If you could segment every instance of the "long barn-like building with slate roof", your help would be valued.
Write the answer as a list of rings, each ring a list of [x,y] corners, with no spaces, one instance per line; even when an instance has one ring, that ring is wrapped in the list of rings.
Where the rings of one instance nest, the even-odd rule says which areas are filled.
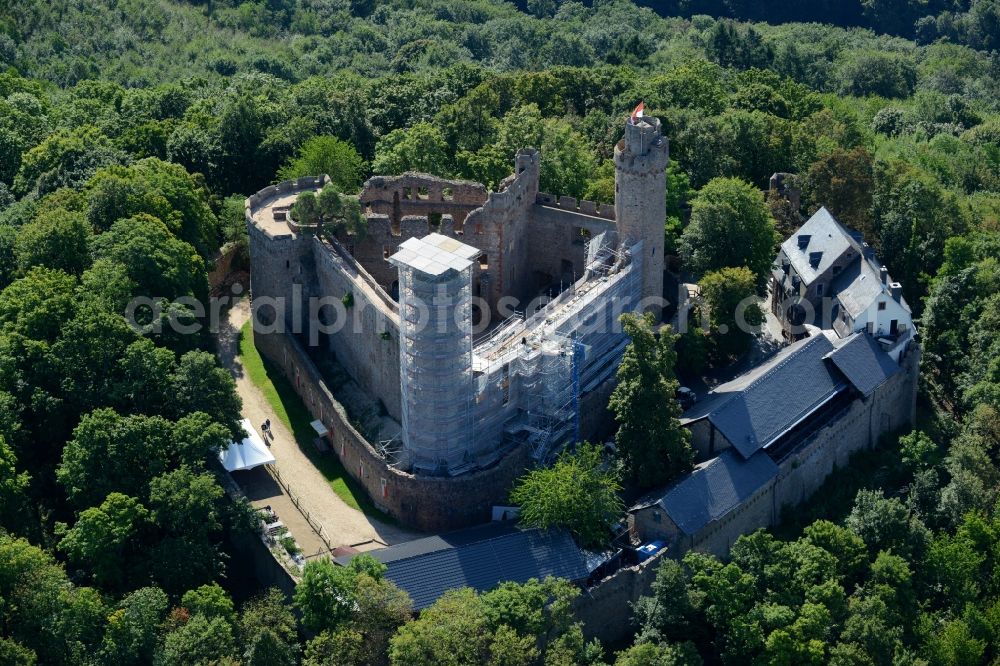
[[[488,591],[505,582],[523,583],[533,578],[541,580],[549,576],[580,582],[586,579],[589,573],[585,557],[568,532],[560,530],[521,529],[510,523],[493,523],[464,530],[425,538],[369,552],[372,557],[386,565],[386,577],[411,597],[414,609],[419,611],[431,605],[448,590],[468,587],[480,592]],[[355,555],[337,557],[336,562],[346,565]]]
[[[777,522],[784,507],[795,506],[817,490],[836,466],[846,466],[852,453],[876,445],[881,437],[913,422],[920,350],[900,284],[893,282],[859,235],[846,229],[822,208],[782,245],[773,270],[771,303],[791,344],[757,367],[715,389],[683,414],[682,424],[689,427],[699,463],[694,471],[640,502],[631,510],[630,527],[643,540],[664,540],[674,555],[695,548],[724,555],[738,536]],[[831,316],[814,326],[804,313],[828,312]]]

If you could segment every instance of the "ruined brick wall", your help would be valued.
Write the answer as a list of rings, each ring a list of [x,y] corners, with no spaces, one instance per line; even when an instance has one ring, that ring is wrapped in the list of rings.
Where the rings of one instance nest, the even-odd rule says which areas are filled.
[[[223,284],[229,276],[232,271],[236,269],[242,269],[243,265],[233,265],[237,263],[238,249],[235,244],[230,243],[225,246],[216,254],[211,263],[211,269],[208,273],[208,281],[210,292],[215,293]]]
[[[490,309],[495,313],[501,296],[509,295],[523,301],[534,294],[534,277],[524,267],[528,264],[529,240],[526,230],[538,190],[540,159],[538,151],[525,151],[515,156],[515,173],[500,183],[497,192],[491,193],[483,206],[472,211],[465,221],[463,242],[482,250],[485,256],[480,275],[474,276],[473,293],[485,299]]]
[[[532,295],[534,284],[530,270],[526,270],[529,242],[525,230],[538,188],[539,158],[537,152],[520,153],[515,159],[515,172],[501,183],[497,192],[489,193],[482,184],[446,180],[423,174],[408,173],[398,177],[374,177],[367,182],[359,198],[369,224],[364,239],[341,239],[367,271],[391,294],[396,279],[395,270],[384,261],[408,238],[421,237],[433,232],[455,238],[482,251],[483,255],[473,270],[473,295],[484,297],[494,315],[500,298],[509,294],[521,299]]]
[[[530,222],[527,227],[529,249],[526,264],[523,270],[531,274],[535,291],[543,290],[548,284],[571,283],[584,275],[587,244],[590,239],[606,231],[615,229],[611,206],[602,206],[605,217],[597,217],[598,205],[593,202],[581,201],[568,197],[555,198],[545,194],[539,194],[530,212]]]
[[[340,239],[360,265],[373,277],[386,292],[396,297],[398,286],[398,270],[386,260],[398,250],[400,244],[411,238],[421,238],[431,233],[439,233],[462,241],[466,241],[452,214],[441,214],[431,219],[426,216],[406,215],[400,218],[398,224],[394,224],[389,214],[373,213],[367,216],[367,230],[363,238],[345,236]],[[478,262],[473,267],[473,284],[479,272]]]
[[[507,454],[490,468],[454,477],[430,477],[405,473],[388,466],[385,461],[350,423],[342,406],[336,401],[312,362],[298,341],[286,333],[259,336],[255,334],[255,344],[264,356],[280,367],[314,418],[322,421],[328,427],[331,447],[349,473],[365,490],[376,506],[405,525],[423,531],[446,531],[490,521],[492,505],[508,503],[509,492],[515,479],[521,475],[530,463],[530,451],[525,447],[518,447]]]
[[[487,188],[482,184],[466,181],[444,179],[422,173],[408,172],[398,176],[375,176],[366,181],[359,196],[362,211],[389,216],[393,230],[398,230],[402,218],[406,216],[429,217],[434,213],[451,215],[456,221],[459,232],[468,214],[485,203],[489,194]]]

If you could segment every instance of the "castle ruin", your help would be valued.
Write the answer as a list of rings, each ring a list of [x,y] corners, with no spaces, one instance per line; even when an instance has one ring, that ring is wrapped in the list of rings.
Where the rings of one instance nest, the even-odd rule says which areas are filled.
[[[607,398],[627,340],[617,321],[622,313],[641,309],[655,311],[662,302],[667,143],[656,118],[630,118],[615,149],[615,206],[539,193],[539,153],[525,149],[515,156],[513,173],[492,193],[480,184],[414,173],[369,178],[358,197],[367,231],[333,235],[299,225],[289,215],[298,194],[323,188],[325,176],[302,178],[266,188],[247,199],[255,342],[267,358],[282,367],[313,412],[330,429],[336,454],[378,505],[403,522],[425,529],[454,527],[487,519],[490,504],[504,503],[511,482],[532,460],[544,462],[568,443],[599,435],[608,428]],[[384,436],[366,439],[356,431],[306,355],[304,345],[332,355],[388,421]]]

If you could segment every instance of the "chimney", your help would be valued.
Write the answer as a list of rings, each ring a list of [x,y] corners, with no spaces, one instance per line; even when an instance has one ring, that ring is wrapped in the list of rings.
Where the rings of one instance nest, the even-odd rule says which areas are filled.
[[[806,234],[800,234],[798,237],[798,249],[803,250],[808,246],[811,236]]]
[[[880,279],[883,284],[888,284],[888,272],[886,266],[882,265],[879,272],[880,275]]]
[[[897,282],[893,282],[889,284],[889,288],[892,298],[898,302],[901,300],[902,289],[902,285]]]

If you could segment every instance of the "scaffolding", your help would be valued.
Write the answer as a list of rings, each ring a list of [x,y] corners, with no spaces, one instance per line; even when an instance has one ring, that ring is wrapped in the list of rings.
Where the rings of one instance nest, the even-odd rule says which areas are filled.
[[[469,467],[470,402],[473,394],[472,365],[471,259],[479,250],[443,236],[432,234],[422,239],[408,239],[390,259],[399,268],[400,308],[400,368],[401,372],[403,447],[396,452],[400,464],[427,474],[447,475],[460,473]]]
[[[458,256],[441,257],[438,252],[417,246],[432,237],[403,244],[410,254],[398,253],[389,259],[400,269],[400,339],[403,431],[402,442],[388,438],[378,446],[390,464],[428,474],[453,475],[490,466],[511,447],[528,446],[533,458],[543,464],[580,437],[580,397],[613,376],[627,341],[617,318],[624,312],[633,311],[640,304],[642,243],[621,246],[614,231],[596,236],[588,246],[585,275],[531,317],[518,312],[475,341],[471,333],[471,262],[463,255],[477,252],[459,243]]]
[[[517,419],[506,428],[509,435],[520,438],[531,448],[532,458],[541,463],[547,462],[552,455],[577,438],[579,425],[578,412],[578,383],[573,379],[578,376],[576,367],[577,355],[577,343],[563,336],[550,334],[524,345],[525,351],[518,357],[516,366],[521,382],[522,407]]]

